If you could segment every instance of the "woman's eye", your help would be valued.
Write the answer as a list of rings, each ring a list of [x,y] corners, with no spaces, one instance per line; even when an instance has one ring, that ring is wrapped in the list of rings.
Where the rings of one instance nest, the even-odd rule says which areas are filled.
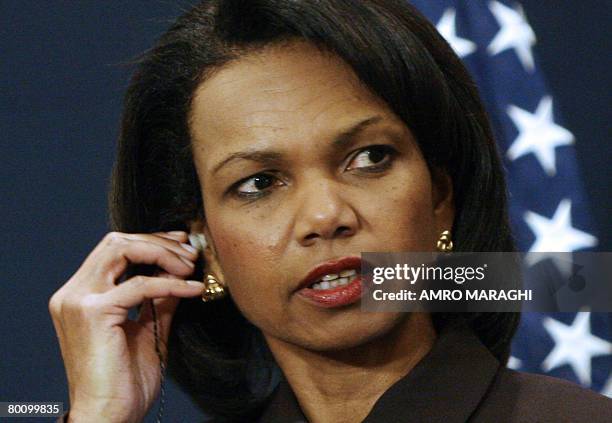
[[[235,190],[236,194],[240,197],[247,198],[256,198],[262,196],[264,191],[272,185],[276,179],[273,175],[263,174],[258,174],[248,178],[242,181],[236,186]]]
[[[395,149],[386,145],[378,145],[369,147],[362,150],[352,159],[348,169],[346,170],[359,169],[372,172],[386,169],[391,163],[391,159],[395,152]]]
[[[396,154],[396,150],[392,147],[387,145],[376,145],[362,149],[353,158],[347,170],[358,169],[365,172],[381,172],[387,169],[392,163],[392,158]],[[264,196],[270,193],[270,187],[283,184],[276,176],[265,173],[260,173],[237,182],[232,190],[237,197],[244,199],[256,199]]]

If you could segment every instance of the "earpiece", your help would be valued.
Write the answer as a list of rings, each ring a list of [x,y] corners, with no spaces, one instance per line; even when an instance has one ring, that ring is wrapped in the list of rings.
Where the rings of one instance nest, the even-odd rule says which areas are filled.
[[[207,246],[207,241],[205,235],[202,233],[193,233],[193,232],[189,234],[189,239],[190,243],[192,246],[200,251],[203,251]]]

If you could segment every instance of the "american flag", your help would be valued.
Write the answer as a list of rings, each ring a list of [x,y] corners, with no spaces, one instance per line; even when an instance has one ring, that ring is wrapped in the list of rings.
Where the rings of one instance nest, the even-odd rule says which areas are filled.
[[[498,144],[507,170],[511,220],[520,251],[567,252],[597,249],[598,243],[575,156],[575,137],[563,124],[555,108],[555,99],[548,88],[533,51],[537,39],[519,3],[503,1],[457,0],[411,0],[412,4],[427,16],[467,66],[479,88],[491,119]],[[608,396],[612,397],[612,314],[582,311],[577,313],[524,313],[518,333],[513,343],[509,367],[522,371],[545,374],[570,380]]]

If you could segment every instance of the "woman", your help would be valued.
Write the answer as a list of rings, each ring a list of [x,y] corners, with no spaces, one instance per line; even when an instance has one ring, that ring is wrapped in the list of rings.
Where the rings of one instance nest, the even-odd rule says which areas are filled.
[[[505,368],[519,315],[508,313],[461,314],[439,313],[365,313],[360,311],[359,254],[363,251],[431,251],[453,247],[458,251],[514,251],[508,223],[504,178],[488,122],[472,80],[449,46],[417,11],[402,0],[347,1],[216,0],[203,2],[182,16],[142,60],[128,90],[110,198],[114,231],[102,240],[71,279],[49,301],[67,372],[71,407],[67,421],[141,421],[158,394],[166,356],[170,373],[206,413],[220,421],[254,422],[553,421],[610,421],[610,403],[604,397],[566,382],[514,372]],[[348,276],[334,289],[317,282],[332,273]],[[189,233],[201,241],[202,255],[187,245]],[[128,320],[128,309],[143,303],[137,321]]]

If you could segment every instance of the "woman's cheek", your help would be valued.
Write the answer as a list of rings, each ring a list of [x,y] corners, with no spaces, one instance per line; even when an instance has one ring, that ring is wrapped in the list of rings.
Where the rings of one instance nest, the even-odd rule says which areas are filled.
[[[240,296],[259,295],[266,288],[266,284],[273,283],[278,276],[273,271],[278,268],[278,260],[270,240],[275,238],[262,229],[262,225],[251,225],[247,223],[239,224],[237,223],[226,227],[216,227],[220,229],[215,234],[215,245],[224,278],[234,296]]]
[[[431,238],[430,229],[433,222],[433,212],[431,200],[431,191],[423,188],[421,184],[398,183],[387,185],[377,196],[375,201],[371,201],[372,206],[368,207],[368,220],[373,223],[373,231],[381,245],[386,245],[388,250],[405,251],[427,251],[431,249]]]

